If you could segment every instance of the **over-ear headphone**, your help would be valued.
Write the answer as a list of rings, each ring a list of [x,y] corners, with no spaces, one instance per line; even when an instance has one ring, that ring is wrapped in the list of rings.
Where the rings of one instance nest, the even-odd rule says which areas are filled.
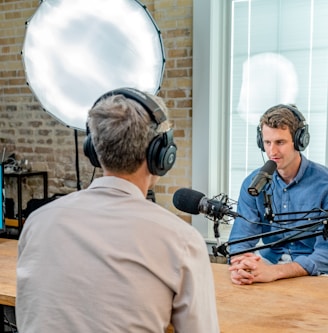
[[[146,156],[148,168],[151,173],[155,175],[162,176],[173,167],[176,157],[177,146],[175,144],[173,140],[173,129],[171,129],[166,132],[160,133],[152,139],[147,149]],[[141,104],[148,113],[152,121],[158,125],[165,121],[167,118],[161,107],[156,102],[156,101],[146,94],[134,88],[120,88],[108,92],[97,99],[92,108],[96,106],[100,101],[110,96],[119,95],[120,94]],[[89,159],[91,163],[94,167],[101,167],[91,138],[90,130],[87,123],[86,132],[86,137],[83,145],[84,153]]]
[[[297,151],[304,151],[308,145],[310,140],[310,135],[308,130],[308,126],[305,119],[301,113],[297,108],[290,105],[280,104],[274,107],[276,109],[282,108],[285,108],[291,111],[295,117],[299,122],[299,126],[294,135],[293,142],[294,142],[294,146]],[[264,146],[262,135],[261,127],[262,126],[258,125],[257,130],[257,144],[260,149],[264,152],[265,151]]]

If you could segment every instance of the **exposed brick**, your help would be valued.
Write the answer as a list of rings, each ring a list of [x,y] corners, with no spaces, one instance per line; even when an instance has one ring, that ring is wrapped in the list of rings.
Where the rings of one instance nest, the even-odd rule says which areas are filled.
[[[26,28],[25,24],[33,15],[39,4],[39,0],[6,0],[0,2],[0,139],[0,154],[6,148],[6,152],[14,152],[18,158],[27,158],[34,170],[47,170],[49,179],[49,194],[58,193],[68,193],[76,190],[75,149],[74,131],[66,126],[44,111],[28,85],[24,70],[21,52],[23,45]],[[169,109],[169,117],[174,127],[175,142],[178,146],[178,155],[175,167],[164,176],[155,187],[156,199],[157,203],[179,215],[183,219],[190,224],[191,218],[175,209],[172,203],[172,194],[180,187],[188,187],[191,183],[191,167],[192,67],[192,0],[143,0],[162,34],[166,59],[164,77],[159,95],[163,97]],[[93,172],[93,167],[83,153],[84,132],[78,130],[78,149],[81,181],[84,188],[88,186]],[[24,202],[33,197],[39,197],[41,188],[36,181],[28,184],[28,188],[24,188]],[[100,169],[96,171],[96,177],[102,174]]]
[[[178,70],[168,70],[167,73],[167,77],[172,78],[179,77],[183,77],[187,76],[187,70],[183,70],[182,69]]]

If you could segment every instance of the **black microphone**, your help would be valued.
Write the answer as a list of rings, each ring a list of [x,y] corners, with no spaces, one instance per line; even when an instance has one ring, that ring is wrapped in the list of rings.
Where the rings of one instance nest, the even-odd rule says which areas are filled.
[[[248,193],[253,196],[258,196],[260,192],[261,192],[266,184],[271,181],[272,177],[273,174],[277,167],[277,166],[276,162],[272,160],[268,160],[260,170],[258,174],[253,179],[251,184],[248,188]]]
[[[209,199],[202,193],[191,189],[185,188],[181,188],[174,193],[173,199],[173,203],[176,208],[182,211],[187,213],[196,215],[202,213],[214,219],[221,219],[225,215],[233,217],[237,217],[240,215],[236,212],[232,211],[228,205],[220,201],[213,199]]]

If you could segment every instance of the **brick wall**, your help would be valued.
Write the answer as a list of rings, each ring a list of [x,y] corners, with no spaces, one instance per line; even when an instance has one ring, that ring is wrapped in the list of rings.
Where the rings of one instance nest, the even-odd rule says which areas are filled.
[[[25,22],[32,16],[39,4],[39,0],[1,0],[0,5],[0,155],[5,147],[7,152],[13,152],[18,160],[27,159],[33,170],[47,170],[49,175],[49,194],[60,193],[68,193],[76,190],[77,186],[75,163],[75,143],[74,130],[65,126],[44,111],[27,85],[22,62],[21,55],[25,32]],[[145,0],[143,2],[151,13],[162,34],[166,59],[165,73],[159,94],[164,98],[170,110],[169,115],[174,127],[175,141],[178,147],[177,161],[174,169],[162,178],[155,188],[156,199],[159,204],[174,212],[180,214],[172,205],[172,195],[178,188],[191,185],[191,132],[192,110],[192,0]],[[81,184],[82,188],[87,187],[93,174],[93,168],[83,153],[84,132],[78,130],[78,145],[79,165]],[[39,181],[32,178],[24,183],[23,196],[24,205],[32,197],[36,198],[43,197]],[[6,187],[8,197],[15,197],[13,183],[8,183]],[[182,214],[183,219],[190,221],[189,217]],[[95,175],[100,175],[99,169]]]

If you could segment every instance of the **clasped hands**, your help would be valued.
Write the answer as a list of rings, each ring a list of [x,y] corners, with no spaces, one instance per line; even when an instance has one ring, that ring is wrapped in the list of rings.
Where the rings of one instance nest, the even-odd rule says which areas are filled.
[[[231,275],[231,279],[234,284],[243,285],[249,285],[255,282],[270,282],[274,280],[272,269],[274,266],[267,263],[259,256],[253,253],[244,253],[246,254],[236,256],[231,258],[230,262],[231,266],[229,268]]]

